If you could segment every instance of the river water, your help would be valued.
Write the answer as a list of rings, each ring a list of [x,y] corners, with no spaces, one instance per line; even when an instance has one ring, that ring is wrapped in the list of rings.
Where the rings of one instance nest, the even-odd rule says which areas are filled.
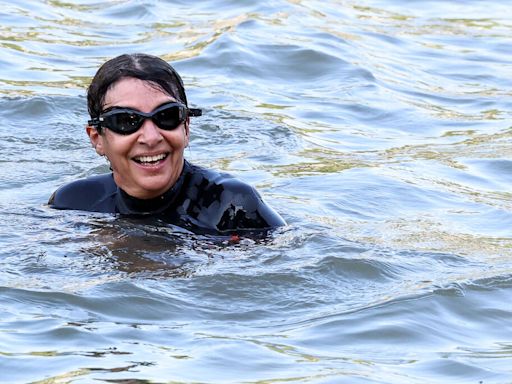
[[[22,0],[14,2],[0,1],[0,359],[0,383],[512,383],[512,14],[509,3],[498,0],[371,0],[165,1],[133,0],[90,1]],[[285,217],[289,225],[263,240],[242,239],[238,245],[140,221],[83,212],[51,210],[45,205],[52,191],[66,182],[109,170],[92,149],[83,130],[87,120],[85,88],[101,62],[125,51],[156,54],[173,63],[185,79],[191,105],[205,109],[204,116],[193,120],[191,145],[185,156],[193,163],[229,172],[257,187],[267,202]]]

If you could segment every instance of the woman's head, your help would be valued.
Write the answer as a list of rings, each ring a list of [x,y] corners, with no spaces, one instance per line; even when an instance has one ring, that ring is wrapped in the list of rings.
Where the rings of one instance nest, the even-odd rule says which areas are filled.
[[[178,107],[175,103],[187,104],[182,80],[170,65],[156,57],[140,54],[122,55],[107,62],[99,69],[88,90],[88,106],[92,119],[86,130],[92,144],[98,154],[105,157],[109,160],[116,184],[131,196],[143,199],[155,198],[171,188],[179,177],[183,168],[184,150],[189,141],[189,116],[198,115],[191,110]],[[123,116],[123,121],[130,126],[132,116],[136,124],[136,128],[123,133],[114,128],[102,129],[100,124],[95,124],[94,120],[105,119],[108,113]],[[173,117],[177,107],[185,113],[179,119]],[[178,124],[173,128],[174,121]]]
[[[188,105],[185,91],[182,79],[170,64],[158,57],[146,54],[124,54],[114,58],[104,63],[99,69],[93,79],[88,89],[87,95],[88,109],[89,113],[92,118],[98,117],[104,109],[105,96],[108,90],[117,82],[121,79],[129,77],[139,79],[147,82],[159,88],[177,101],[181,102],[186,106]]]

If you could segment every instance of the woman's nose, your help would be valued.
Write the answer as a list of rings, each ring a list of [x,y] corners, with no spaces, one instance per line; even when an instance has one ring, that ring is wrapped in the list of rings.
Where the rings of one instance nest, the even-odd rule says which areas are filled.
[[[149,146],[153,146],[163,140],[163,137],[157,125],[150,119],[145,119],[139,131],[139,136],[138,141]]]

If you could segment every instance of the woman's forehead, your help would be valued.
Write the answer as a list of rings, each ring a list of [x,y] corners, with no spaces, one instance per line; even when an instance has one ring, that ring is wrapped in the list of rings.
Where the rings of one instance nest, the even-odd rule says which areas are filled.
[[[103,105],[103,109],[118,106],[133,108],[141,111],[145,111],[149,112],[163,103],[177,100],[165,91],[157,84],[152,82],[142,80],[135,78],[128,77],[123,78],[112,84],[106,92]]]

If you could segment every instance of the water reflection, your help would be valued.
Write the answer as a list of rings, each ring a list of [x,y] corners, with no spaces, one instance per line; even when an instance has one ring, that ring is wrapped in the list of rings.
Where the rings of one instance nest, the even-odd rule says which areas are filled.
[[[160,277],[186,277],[192,275],[196,269],[208,264],[214,257],[212,250],[225,244],[229,244],[229,238],[219,239],[204,237],[199,237],[183,229],[163,223],[156,223],[146,220],[140,220],[119,219],[119,220],[106,222],[98,221],[93,224],[90,234],[94,247],[81,249],[81,253],[104,260],[112,264],[119,271],[129,273],[147,273],[147,276]]]

